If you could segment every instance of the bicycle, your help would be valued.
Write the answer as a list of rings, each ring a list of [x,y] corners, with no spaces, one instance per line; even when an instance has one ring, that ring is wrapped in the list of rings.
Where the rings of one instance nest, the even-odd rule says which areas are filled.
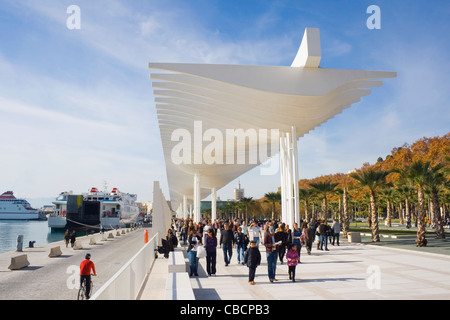
[[[77,300],[85,300],[86,298],[86,281],[83,281],[80,285],[80,287],[78,293]],[[91,278],[90,283],[90,294],[92,294],[93,290],[93,282]],[[95,275],[90,275],[93,276]]]

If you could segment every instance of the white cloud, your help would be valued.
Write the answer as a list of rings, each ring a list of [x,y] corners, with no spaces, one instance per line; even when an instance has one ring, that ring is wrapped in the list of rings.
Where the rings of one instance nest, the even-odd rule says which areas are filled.
[[[53,73],[23,61],[14,64],[0,54],[0,134],[9,138],[2,144],[8,156],[0,158],[0,164],[12,169],[5,174],[4,185],[11,184],[16,189],[41,189],[43,196],[54,195],[63,190],[83,191],[95,183],[100,187],[105,178],[109,184],[131,192],[138,188],[151,199],[151,181],[159,179],[164,188],[166,179],[159,130],[152,101],[148,62],[178,62],[260,64],[280,64],[292,61],[303,34],[302,30],[294,37],[283,32],[264,34],[264,28],[277,26],[279,19],[272,11],[261,15],[251,26],[262,34],[253,34],[247,30],[233,34],[226,33],[215,27],[210,30],[190,15],[185,9],[146,3],[152,10],[138,8],[123,1],[79,1],[82,15],[81,31],[72,31],[65,28],[67,2],[8,1],[13,10],[26,12],[30,20],[29,28],[37,27],[43,30],[40,40],[51,38],[57,51],[60,40],[70,38],[81,57],[102,62],[92,65],[93,70],[74,71],[74,78],[57,71]],[[448,51],[433,47],[431,40],[420,48],[396,41],[376,50],[368,48],[367,61],[398,72],[398,78],[387,80],[384,88],[374,89],[372,95],[301,139],[299,143],[300,176],[310,178],[323,174],[347,171],[389,153],[392,148],[420,137],[448,130]],[[351,54],[353,45],[335,38],[324,46],[324,56],[337,58]],[[248,191],[263,187],[265,192],[277,189],[256,181]],[[244,176],[260,181],[253,173]]]

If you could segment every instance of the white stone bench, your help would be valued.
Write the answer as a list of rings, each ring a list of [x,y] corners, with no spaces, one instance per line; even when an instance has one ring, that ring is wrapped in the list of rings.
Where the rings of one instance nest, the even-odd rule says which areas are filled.
[[[348,235],[348,242],[353,243],[361,243],[361,234],[358,232],[349,232]]]
[[[171,251],[169,252],[168,265],[168,272],[170,273],[185,272],[187,271],[186,267],[186,263],[183,252],[181,251]]]
[[[195,296],[192,288],[189,276],[187,272],[178,272],[174,273],[167,273],[165,296],[165,300],[195,300]]]

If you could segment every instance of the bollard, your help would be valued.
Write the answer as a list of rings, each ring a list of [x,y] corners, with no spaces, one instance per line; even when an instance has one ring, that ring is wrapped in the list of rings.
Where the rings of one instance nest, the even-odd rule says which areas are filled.
[[[144,242],[147,243],[148,243],[148,230],[145,230],[144,233]]]
[[[18,235],[17,238],[17,246],[16,251],[21,252],[22,252],[23,244],[23,235]]]

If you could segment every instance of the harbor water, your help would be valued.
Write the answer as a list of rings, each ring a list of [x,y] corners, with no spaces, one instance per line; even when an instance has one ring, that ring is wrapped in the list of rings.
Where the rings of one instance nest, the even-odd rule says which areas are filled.
[[[17,235],[23,235],[23,248],[28,247],[30,241],[35,241],[34,246],[36,246],[62,240],[64,237],[64,232],[52,232],[48,225],[48,221],[42,221],[32,220],[28,221],[14,220],[4,220],[0,222],[0,253],[4,252],[15,251],[17,248]]]

